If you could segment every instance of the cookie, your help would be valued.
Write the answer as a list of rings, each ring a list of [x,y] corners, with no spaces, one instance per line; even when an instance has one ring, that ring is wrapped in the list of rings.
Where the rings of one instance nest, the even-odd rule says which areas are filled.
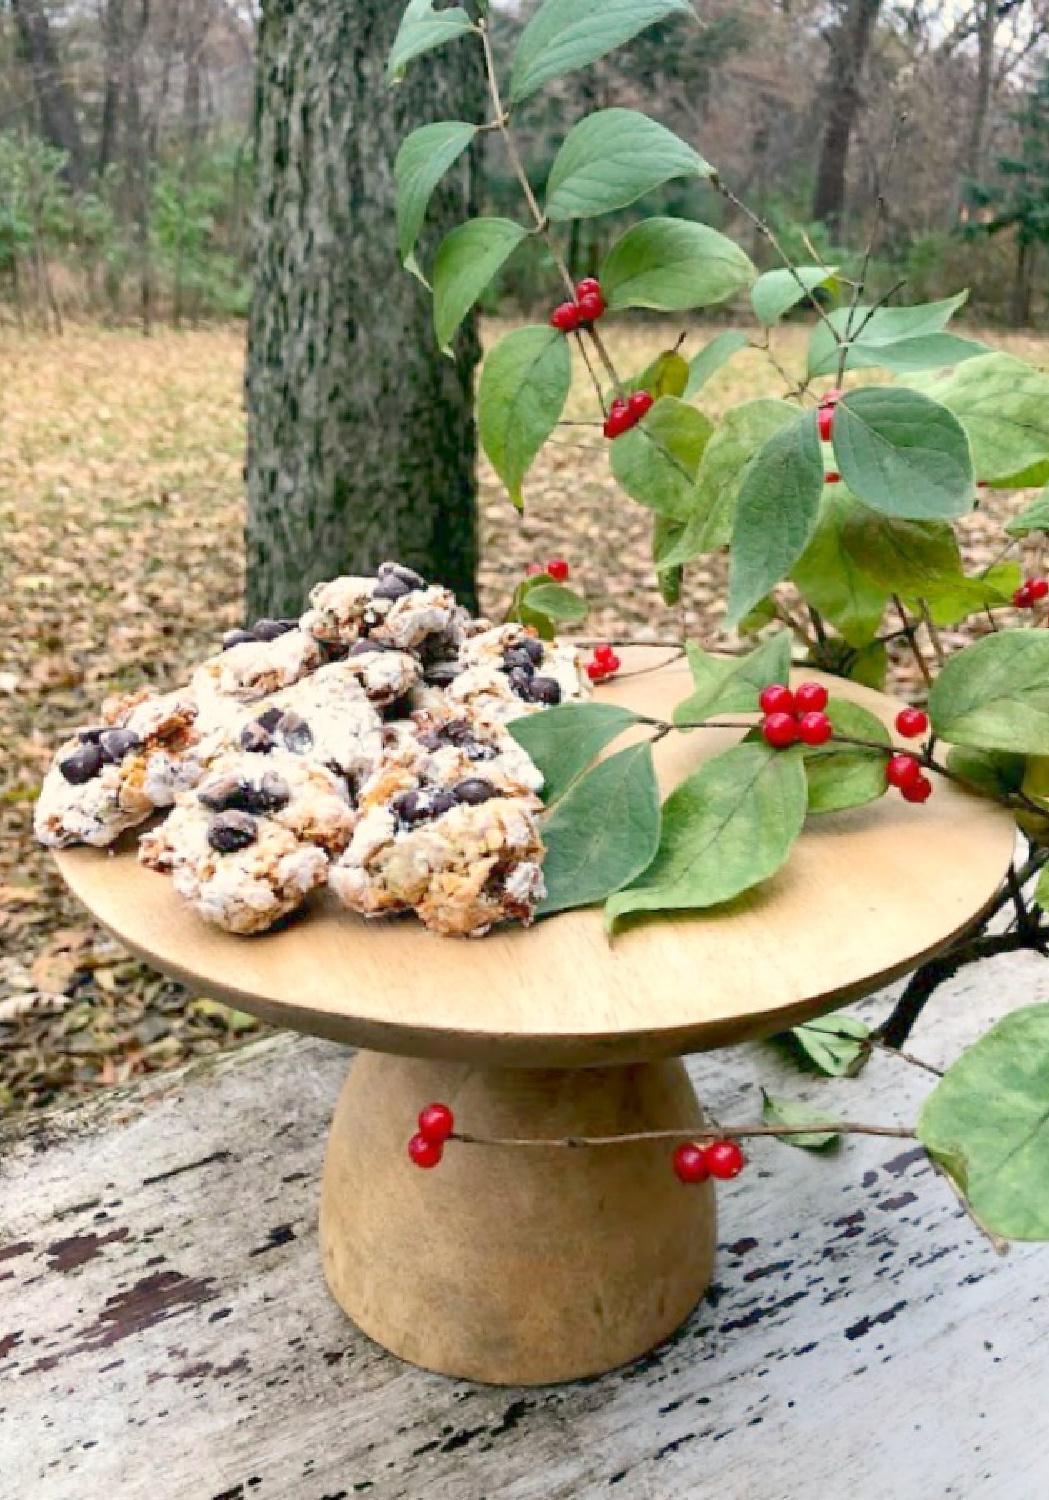
[[[428,639],[442,637],[449,631],[458,610],[450,590],[428,584],[416,573],[390,561],[381,565],[376,577],[345,576],[317,586],[310,593],[310,607],[300,619],[300,629],[322,643],[352,646],[365,636],[403,651],[423,647]]]
[[[192,688],[201,706],[213,695],[250,702],[264,698],[298,681],[321,666],[326,661],[321,647],[313,637],[297,628],[284,631],[270,640],[248,640],[232,646],[202,664],[193,675]]]
[[[141,840],[139,857],[154,869],[171,870],[175,889],[205,921],[234,934],[260,933],[299,908],[311,891],[325,883],[329,859],[318,845],[301,841],[293,831],[270,818],[232,809],[222,812],[211,811],[193,796],[181,800],[163,826]]]
[[[382,720],[362,685],[359,672],[349,660],[326,665],[299,684],[274,695],[256,721],[280,747],[332,766],[355,783],[369,777],[378,767],[382,754]]]
[[[347,851],[333,866],[328,879],[337,897],[351,910],[369,917],[412,909],[432,931],[451,936],[480,936],[505,919],[529,922],[545,892],[541,864],[544,848],[526,799],[500,796],[491,789],[458,789],[458,793],[431,788],[397,793],[387,804],[364,811]]]
[[[357,819],[344,781],[321,763],[277,748],[269,753],[232,752],[217,759],[186,800],[194,800],[212,813],[234,811],[266,817],[288,829],[302,841],[316,844],[333,856],[347,847]]]

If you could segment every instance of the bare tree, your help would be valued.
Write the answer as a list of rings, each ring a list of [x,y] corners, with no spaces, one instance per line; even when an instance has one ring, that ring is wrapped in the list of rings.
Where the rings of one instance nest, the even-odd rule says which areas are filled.
[[[39,114],[40,133],[49,144],[64,152],[67,159],[65,175],[74,189],[85,187],[87,177],[86,160],[72,91],[67,81],[42,0],[12,0],[12,7],[22,49],[32,74]]]
[[[829,55],[826,79],[825,121],[820,148],[813,203],[813,217],[837,233],[840,229],[845,207],[847,162],[850,139],[861,101],[860,82],[882,0],[843,0],[837,25],[828,33]]]

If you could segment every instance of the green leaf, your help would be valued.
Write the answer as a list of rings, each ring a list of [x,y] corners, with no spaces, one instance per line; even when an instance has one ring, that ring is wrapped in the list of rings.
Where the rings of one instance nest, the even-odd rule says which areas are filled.
[[[953,365],[987,352],[987,346],[943,331],[951,316],[966,299],[967,293],[963,292],[954,297],[940,302],[907,307],[885,307],[874,310],[862,304],[852,312],[846,307],[833,310],[814,327],[809,343],[808,372],[810,377],[837,373],[840,350],[832,329],[843,339],[848,326],[853,330],[846,354],[846,370],[881,366],[901,373]]]
[[[860,648],[870,642],[876,634],[892,590],[872,577],[862,555],[862,547],[854,544],[854,519],[859,506],[843,485],[826,486],[815,533],[790,575],[807,602],[835,627],[850,644]],[[865,515],[874,519],[873,512],[865,511]]]
[[[566,337],[552,327],[528,326],[507,334],[489,353],[483,365],[478,392],[478,421],[481,444],[518,510],[523,508],[522,485],[524,476],[560,418],[572,381],[571,355]]]
[[[433,271],[434,317],[438,345],[443,350],[447,349],[453,335],[514,249],[527,237],[527,231],[515,222],[500,218],[475,218],[453,229],[444,239],[438,249]]]
[[[967,362],[951,374],[923,386],[923,391],[949,409],[958,419],[969,437],[975,471],[979,478],[992,484],[1014,478],[1023,470],[1049,457],[1049,377],[1022,361],[1006,353],[994,353]]]
[[[1004,530],[1012,536],[1024,537],[1035,532],[1049,532],[1049,487],[1047,487],[1017,516],[1006,522]]]
[[[760,691],[774,683],[786,683],[790,672],[791,656],[791,638],[788,631],[780,631],[743,656],[729,657],[705,652],[691,642],[685,645],[696,690],[673,710],[673,723],[682,728],[698,725],[719,713],[758,712]]]
[[[387,60],[387,80],[392,83],[399,81],[403,76],[406,64],[418,56],[435,49],[460,36],[478,31],[463,8],[456,7],[435,11],[431,0],[410,0],[401,21]]]
[[[544,776],[544,800],[549,804],[555,802],[607,745],[639,720],[630,710],[608,703],[589,702],[558,705],[537,714],[518,717],[508,723],[509,732],[530,757]]]
[[[694,397],[713,375],[727,363],[735,354],[750,346],[747,337],[737,330],[726,330],[710,340],[690,361],[688,379],[682,395],[686,400]]]
[[[995,565],[983,575],[967,576],[959,571],[957,576],[946,576],[930,585],[922,594],[913,595],[906,589],[899,590],[907,603],[916,604],[923,597],[936,625],[949,626],[976,612],[1008,604],[1020,581],[1020,566],[1013,561]]]
[[[932,688],[928,705],[932,726],[937,735],[953,744],[1039,755],[1049,746],[1049,632],[1041,630],[1004,630],[981,639],[947,659]]]
[[[690,369],[688,363],[676,350],[664,350],[639,373],[623,383],[623,391],[628,395],[638,390],[646,390],[657,400],[663,396],[683,397]]]
[[[684,524],[656,513],[653,517],[652,552],[657,571],[657,585],[664,603],[669,607],[675,607],[680,600],[683,577],[683,570],[679,565],[666,569],[659,566],[660,552],[669,550],[681,536]]]
[[[746,254],[733,242],[705,224],[671,218],[650,218],[630,227],[610,249],[603,262],[599,277],[608,307],[615,309],[639,307],[668,311],[702,307],[721,302],[752,283],[757,272]]]
[[[870,1029],[862,1022],[841,1012],[815,1018],[793,1029],[785,1035],[818,1070],[831,1077],[853,1076],[859,1071],[869,1052],[863,1044],[870,1036]]]
[[[981,1221],[994,1232],[1010,1239],[1049,1240],[1049,1005],[1041,1004],[1014,1010],[956,1060],[926,1100],[917,1124],[918,1139],[959,1185]]]
[[[571,785],[542,823],[541,833],[548,849],[542,866],[548,893],[537,910],[540,916],[601,902],[642,873],[654,857],[660,839],[660,805],[650,743],[627,747],[608,757]]]
[[[865,571],[873,583],[889,591],[915,597],[931,593],[943,579],[962,577],[961,554],[953,531],[947,523],[905,520],[880,515],[844,492],[841,497],[842,507],[839,545],[854,566]]]
[[[685,531],[672,552],[659,560],[665,566],[688,563],[704,553],[714,551],[728,544],[731,538],[739,492],[751,464],[773,434],[798,417],[797,407],[785,401],[763,398],[731,408],[715,429],[703,454],[697,474],[691,510]]]
[[[863,503],[890,516],[918,519],[952,519],[971,511],[975,497],[971,456],[965,432],[952,412],[916,392],[899,388],[872,386],[849,392],[836,406],[831,437],[836,464],[846,485]]]
[[[557,221],[595,217],[624,207],[666,181],[683,177],[711,178],[715,170],[678,136],[644,114],[629,109],[613,108],[595,112],[577,123],[565,139],[553,163],[547,185],[545,211],[548,218]]]
[[[585,67],[627,42],[648,27],[675,14],[694,15],[688,0],[545,0],[526,26],[520,37],[513,60],[509,96],[511,104],[519,102],[557,78]]]
[[[1025,756],[1010,752],[978,750],[966,747],[951,746],[947,759],[948,770],[968,783],[970,787],[996,798],[1019,791],[1023,785],[1027,761]]]
[[[792,1126],[809,1123],[835,1125],[835,1118],[806,1104],[775,1098],[762,1088],[763,1107],[762,1114],[763,1121],[774,1126]],[[840,1142],[840,1132],[832,1128],[828,1130],[792,1133],[777,1138],[784,1144],[803,1149],[819,1150]]]
[[[401,145],[394,166],[399,253],[402,263],[407,262],[413,251],[423,224],[432,193],[441,179],[476,136],[476,126],[465,122],[443,121],[424,126],[412,132]]]
[[[823,486],[823,463],[815,412],[809,412],[780,429],[769,439],[748,468],[739,492],[731,546],[730,583],[726,624],[734,624],[776,584],[786,577],[807,547],[817,523]]]
[[[590,610],[587,603],[579,594],[554,581],[546,582],[541,579],[530,580],[534,585],[525,595],[524,602],[531,613],[542,615],[554,623],[577,623],[584,619]]]
[[[787,312],[805,298],[815,289],[832,280],[837,267],[799,266],[793,269],[780,268],[766,272],[759,277],[751,291],[752,304],[758,320],[765,326],[772,326]]]
[[[821,747],[805,747],[804,756],[808,787],[808,811],[814,814],[838,811],[867,804],[880,798],[886,790],[885,769],[888,757],[876,750],[837,742],[833,738]],[[831,698],[826,711],[836,733],[890,747],[891,737],[883,722],[869,711],[848,700]]]
[[[616,480],[635,501],[672,519],[686,520],[693,505],[693,488],[701,457],[713,430],[711,422],[700,412],[677,398],[665,397],[657,401],[639,424],[612,441],[610,457],[612,472]]]
[[[612,932],[623,917],[640,912],[701,909],[725,902],[772,876],[784,863],[804,823],[807,796],[803,763],[797,748],[776,752],[762,742],[737,745],[710,760],[677,787],[664,805],[662,837],[654,861],[633,886],[621,891],[606,903],[606,924]]]

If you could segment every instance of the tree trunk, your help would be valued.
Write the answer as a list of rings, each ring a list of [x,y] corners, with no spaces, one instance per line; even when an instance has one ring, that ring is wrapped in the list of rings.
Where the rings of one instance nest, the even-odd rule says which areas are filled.
[[[115,158],[117,141],[123,67],[122,55],[124,38],[124,0],[108,0],[103,20],[104,64],[104,90],[98,154],[98,176],[102,176]]]
[[[350,571],[366,572],[392,557],[453,588],[463,604],[474,606],[477,547],[473,374],[480,353],[476,330],[469,324],[457,339],[454,363],[436,349],[430,294],[398,266],[392,168],[398,146],[409,129],[436,118],[483,118],[483,74],[469,38],[417,61],[397,90],[387,90],[384,63],[404,5],[374,0],[265,0],[259,40],[257,87],[258,184],[246,385],[248,428],[247,604],[249,616],[297,614],[315,581]],[[479,163],[469,158],[453,169],[437,193],[420,260],[427,265],[440,235],[474,211]]]
[[[74,102],[52,34],[47,15],[38,0],[11,0],[21,48],[30,66],[39,111],[40,131],[47,143],[66,154],[67,160],[63,175],[71,187],[80,191],[86,184],[85,155]]]
[[[995,52],[995,36],[998,20],[999,0],[982,0],[976,28],[978,44],[976,87],[965,154],[965,174],[971,181],[978,181],[982,175],[983,146],[992,88],[992,74]]]
[[[881,0],[849,0],[839,23],[831,36],[827,80],[825,125],[821,143],[813,205],[813,218],[826,224],[833,234],[839,232],[845,207],[847,159],[850,139],[860,104],[860,82]]]

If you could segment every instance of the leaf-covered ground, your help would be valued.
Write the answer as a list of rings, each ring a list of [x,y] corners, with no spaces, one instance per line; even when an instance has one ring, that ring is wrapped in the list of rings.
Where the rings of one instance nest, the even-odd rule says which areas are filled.
[[[32,801],[53,749],[67,727],[88,718],[107,691],[146,682],[173,687],[239,618],[242,587],[243,337],[240,328],[142,338],[130,333],[74,331],[61,338],[0,341],[0,879],[0,1111],[37,1106],[226,1046],[256,1023],[188,992],[139,963],[87,922],[31,836]],[[563,554],[594,607],[587,634],[655,638],[678,633],[655,592],[649,557],[650,518],[612,483],[598,427],[562,427],[525,484],[526,514],[518,518],[489,472],[483,473],[483,600],[497,615],[527,562]],[[749,396],[780,393],[780,380],[760,353],[746,353],[713,380],[703,400],[712,415]],[[725,569],[719,561],[690,570],[685,625],[693,639],[714,638],[721,606]],[[634,373],[681,331],[652,321],[608,334],[620,369]],[[968,556],[981,563],[993,555],[999,535],[992,508],[966,522]],[[801,333],[791,328],[781,335],[776,352],[787,365],[801,363]],[[1049,364],[1049,344],[1010,338],[1009,347],[1040,364]],[[581,383],[571,416],[593,420],[598,408]],[[709,333],[694,329],[685,350],[693,353]]]

